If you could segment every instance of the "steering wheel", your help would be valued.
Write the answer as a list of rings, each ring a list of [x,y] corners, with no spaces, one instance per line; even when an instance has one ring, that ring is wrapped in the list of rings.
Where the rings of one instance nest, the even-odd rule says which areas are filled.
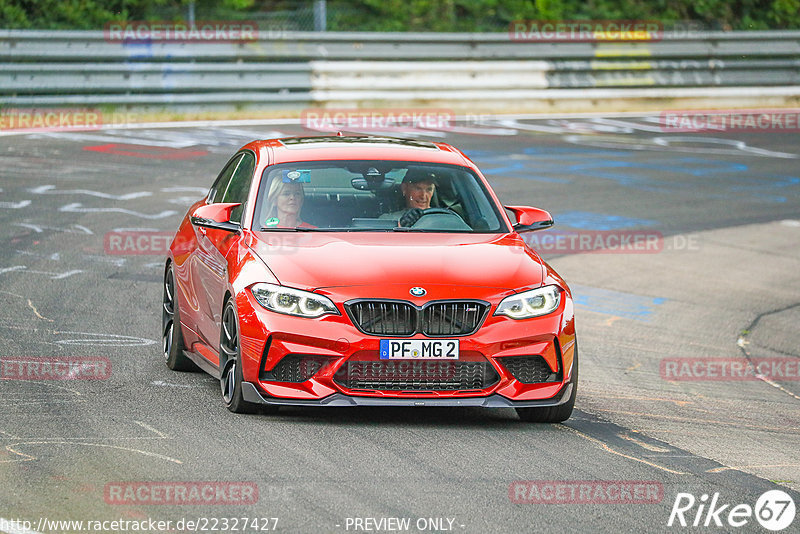
[[[450,208],[433,207],[422,210],[422,216],[433,214],[443,214],[454,215],[460,218],[460,215]]]
[[[411,227],[416,225],[424,216],[436,214],[447,215],[451,215],[456,217],[463,222],[462,217],[452,209],[448,208],[433,207],[425,209],[413,208],[406,211],[400,219],[400,226]]]

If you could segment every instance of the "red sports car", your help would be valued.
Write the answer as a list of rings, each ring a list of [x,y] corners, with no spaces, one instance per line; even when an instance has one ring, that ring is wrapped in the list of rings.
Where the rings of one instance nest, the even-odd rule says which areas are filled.
[[[527,245],[519,234],[553,225],[548,212],[533,207],[502,206],[475,164],[449,144],[381,137],[337,136],[257,140],[241,148],[223,168],[206,197],[191,206],[172,242],[164,270],[163,351],[169,369],[186,371],[197,366],[220,379],[224,403],[232,412],[275,411],[280,406],[457,406],[514,407],[523,421],[558,422],[570,417],[576,397],[578,365],[572,296],[566,282]]]

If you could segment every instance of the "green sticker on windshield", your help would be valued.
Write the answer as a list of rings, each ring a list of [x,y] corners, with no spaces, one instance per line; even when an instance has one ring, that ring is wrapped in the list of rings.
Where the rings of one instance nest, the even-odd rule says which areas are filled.
[[[310,183],[310,170],[303,170],[300,169],[296,170],[283,170],[283,182],[287,183],[298,182],[306,183]]]
[[[266,219],[265,226],[277,226],[279,223],[279,219],[275,217]]]

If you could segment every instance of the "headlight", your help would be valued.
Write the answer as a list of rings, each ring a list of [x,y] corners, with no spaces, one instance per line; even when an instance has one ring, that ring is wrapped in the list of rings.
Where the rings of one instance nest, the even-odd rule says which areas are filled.
[[[313,318],[328,314],[340,314],[331,300],[324,296],[313,293],[287,287],[266,283],[257,283],[250,288],[253,295],[264,308],[279,313],[303,317]]]
[[[514,319],[524,319],[548,314],[558,308],[560,301],[560,288],[554,285],[551,285],[509,296],[502,300],[498,306],[495,315],[505,315]]]

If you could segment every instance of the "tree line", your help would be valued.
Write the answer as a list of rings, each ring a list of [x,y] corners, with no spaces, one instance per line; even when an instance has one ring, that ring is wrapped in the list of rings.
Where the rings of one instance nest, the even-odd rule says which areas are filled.
[[[710,30],[800,29],[800,0],[325,0],[326,28],[332,31],[503,32],[516,20],[652,20],[661,22],[666,29],[688,23]],[[0,0],[0,29],[102,29],[107,22],[154,20],[186,21],[191,9],[197,20],[254,20],[265,26],[294,30],[313,30],[314,0]]]

